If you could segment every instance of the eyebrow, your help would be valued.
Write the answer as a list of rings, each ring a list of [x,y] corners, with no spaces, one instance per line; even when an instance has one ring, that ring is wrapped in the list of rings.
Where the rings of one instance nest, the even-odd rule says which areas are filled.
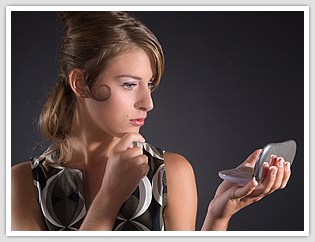
[[[114,77],[115,79],[124,78],[130,78],[141,81],[142,79],[142,78],[137,76],[126,74],[121,74],[123,75],[119,75]],[[152,76],[150,79],[150,81],[153,81],[155,78],[155,76]]]
[[[122,78],[127,78],[125,77],[130,78],[137,80],[142,80],[142,78],[137,76],[130,75],[126,74],[123,74],[121,75],[116,76],[113,78],[117,79]]]

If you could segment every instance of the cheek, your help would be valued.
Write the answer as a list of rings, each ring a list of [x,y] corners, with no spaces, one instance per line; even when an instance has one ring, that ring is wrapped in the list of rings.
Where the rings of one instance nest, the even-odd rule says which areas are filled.
[[[102,102],[91,99],[88,100],[87,107],[91,116],[91,118],[98,122],[109,124],[113,122],[119,122],[132,116],[133,108],[133,97],[125,94],[127,93],[113,92],[107,101]]]
[[[132,109],[132,99],[131,101],[129,97],[124,96],[112,95],[106,102],[102,110],[110,117],[114,117],[118,119],[121,118],[125,118],[129,116],[130,116]]]
[[[117,92],[113,92],[111,96],[108,100],[107,103],[110,107],[110,108],[119,110],[128,109],[132,108],[134,101],[134,97],[131,95],[127,95],[124,93]]]

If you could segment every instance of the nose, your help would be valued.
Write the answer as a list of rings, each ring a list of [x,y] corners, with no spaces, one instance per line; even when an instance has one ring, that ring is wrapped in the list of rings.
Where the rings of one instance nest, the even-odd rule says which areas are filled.
[[[154,107],[153,100],[151,95],[151,91],[149,89],[145,89],[147,90],[144,90],[139,94],[138,99],[135,104],[135,108],[139,110],[148,112],[152,110]]]

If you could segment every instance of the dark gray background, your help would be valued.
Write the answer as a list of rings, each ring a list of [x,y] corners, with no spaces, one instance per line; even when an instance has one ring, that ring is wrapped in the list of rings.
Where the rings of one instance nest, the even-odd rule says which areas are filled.
[[[297,155],[293,167],[292,177],[286,189],[265,198],[260,202],[240,211],[231,221],[229,230],[304,231],[304,225],[304,65],[303,12],[134,12],[157,35],[164,48],[166,59],[166,70],[158,91],[154,94],[155,108],[149,115],[148,121],[142,132],[148,142],[159,147],[182,154],[189,160],[194,167],[199,195],[199,208],[196,228],[200,228],[209,202],[213,196],[216,188],[221,181],[217,174],[219,170],[236,166],[255,150],[270,142],[295,139],[298,145]],[[40,137],[37,128],[38,116],[47,93],[57,80],[59,47],[62,28],[55,12],[12,12],[12,33],[12,131],[12,165],[36,155],[44,149],[46,144]]]

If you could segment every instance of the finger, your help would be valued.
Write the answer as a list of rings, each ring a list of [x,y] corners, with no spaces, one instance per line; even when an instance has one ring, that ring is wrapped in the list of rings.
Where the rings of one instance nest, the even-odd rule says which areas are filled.
[[[285,188],[291,175],[291,173],[290,162],[285,162],[284,165],[284,171],[282,183],[280,187],[280,189],[281,189]]]
[[[239,166],[237,167],[246,166],[252,166],[252,168],[255,164],[259,156],[262,151],[262,149],[257,149],[257,150],[252,153],[252,154],[248,156],[246,160]]]
[[[262,183],[262,182],[265,178],[269,170],[269,166],[270,167],[275,165],[275,162],[277,158],[277,156],[273,155],[270,156],[270,161],[268,162],[264,161],[266,162],[263,162],[262,166],[261,170],[262,168],[261,176],[259,180],[260,183]]]
[[[131,165],[138,170],[139,175],[140,177],[144,177],[148,172],[149,171],[148,158],[146,155],[139,155],[141,156],[133,157],[133,158],[128,160],[128,161],[130,164]]]
[[[234,198],[239,199],[244,197],[247,196],[253,192],[258,184],[256,180],[253,178],[244,186],[239,188],[234,191],[232,199]]]
[[[276,162],[276,166],[278,169],[276,177],[274,184],[272,188],[272,190],[275,190],[280,188],[282,184],[284,171],[284,159],[281,157],[277,157]]]
[[[137,156],[131,159],[133,159],[135,163],[135,164],[139,166],[144,164],[147,165],[148,165],[148,157],[145,155],[141,155]]]
[[[269,167],[268,171],[264,180],[259,185],[257,189],[257,191],[258,189],[260,194],[266,194],[271,192],[273,186],[276,179],[277,171],[278,173],[278,168],[274,166],[270,167]]]
[[[119,152],[119,159],[122,160],[126,160],[136,157],[143,155],[143,149],[139,147],[135,147],[133,148],[129,148],[121,152]]]
[[[147,164],[141,164],[140,166],[139,164],[140,173],[142,174],[142,178],[146,176],[148,174],[149,170],[149,165]]]
[[[144,142],[145,142],[145,140],[141,134],[137,133],[126,133],[122,138],[116,145],[113,150],[117,152],[123,151],[129,148],[133,148],[133,141]]]
[[[264,162],[262,166],[262,174],[260,180],[261,181],[263,181],[265,178],[269,170],[269,164],[266,162]]]
[[[274,155],[271,155],[269,163],[270,166],[275,166],[276,165],[278,156]]]
[[[126,159],[126,163],[127,161],[130,165],[134,166],[138,166],[144,164],[148,164],[148,157],[145,155],[138,155],[136,156],[131,157],[128,159]]]

